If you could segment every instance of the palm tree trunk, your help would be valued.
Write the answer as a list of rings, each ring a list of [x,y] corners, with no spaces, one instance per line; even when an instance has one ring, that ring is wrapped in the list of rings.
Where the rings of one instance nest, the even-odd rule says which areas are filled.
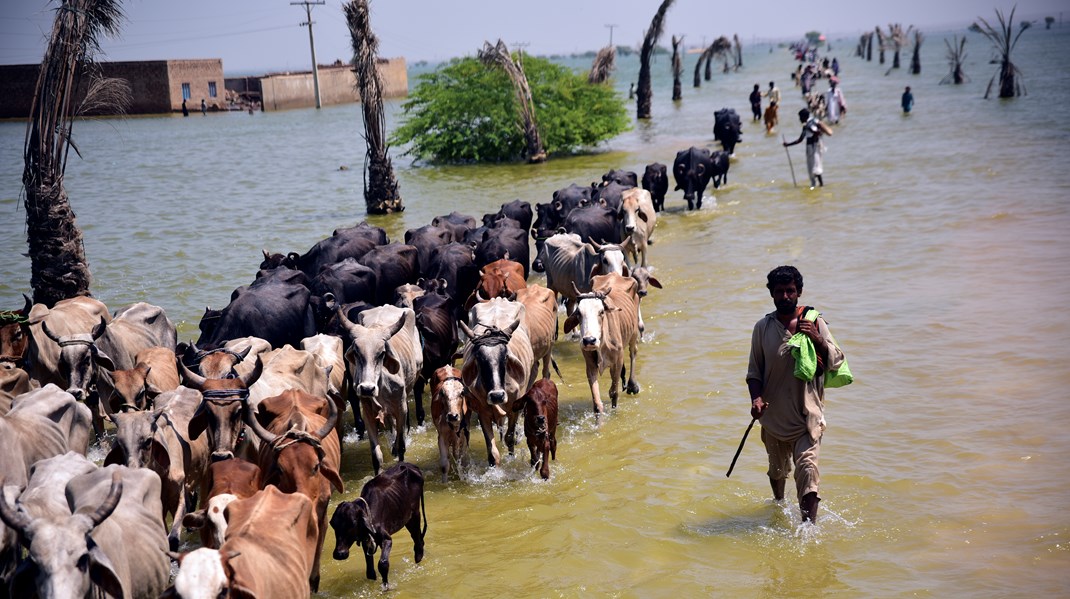
[[[25,190],[26,223],[34,301],[50,306],[63,299],[90,295],[91,276],[84,249],[82,235],[64,187],[65,166],[71,142],[71,131],[76,111],[74,100],[80,77],[92,64],[94,49],[99,48],[100,36],[116,33],[123,15],[118,0],[63,0],[58,9],[35,89],[24,149],[23,183]]]
[[[707,56],[707,51],[702,51],[704,52],[700,53],[694,69],[693,87],[697,88],[701,87],[701,75],[700,73],[703,63]]]
[[[640,54],[640,70],[638,80],[637,109],[637,118],[646,119],[651,117],[651,103],[652,97],[650,63],[651,58],[658,39],[662,33],[665,14],[675,0],[663,0],[652,20],[650,25],[645,35]]]
[[[673,84],[673,93],[672,97],[673,101],[678,101],[682,99],[682,87],[680,78],[683,70],[681,54],[680,53],[680,47],[683,41],[683,37],[678,38],[674,35],[672,38],[673,53],[672,58]]]
[[[367,214],[386,214],[403,211],[404,207],[386,143],[386,129],[382,98],[382,81],[377,67],[378,41],[371,27],[367,0],[353,0],[343,7],[350,33],[354,55],[353,61],[357,88],[360,96],[367,149],[365,162],[364,195]]]
[[[485,42],[483,49],[479,51],[479,58],[486,64],[497,65],[504,69],[513,84],[518,103],[517,107],[525,139],[525,156],[529,163],[536,163],[543,162],[548,158],[542,144],[535,116],[535,108],[529,85],[519,57],[515,62],[511,57],[507,47],[500,38],[495,46],[491,46],[489,42]]]

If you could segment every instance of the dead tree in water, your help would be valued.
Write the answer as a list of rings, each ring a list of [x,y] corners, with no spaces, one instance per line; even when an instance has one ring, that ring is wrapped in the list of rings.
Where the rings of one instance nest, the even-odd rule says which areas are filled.
[[[742,47],[739,39],[738,34],[734,34],[733,38],[734,42],[735,52],[735,67],[738,71],[743,65],[742,60]]]
[[[900,24],[889,24],[890,38],[893,49],[893,60],[892,69],[900,69],[900,53],[902,48],[907,44],[910,32],[913,28],[912,24],[905,31]]]
[[[607,81],[615,67],[616,48],[612,46],[606,46],[597,53],[588,76],[588,82],[592,84],[599,84]]]
[[[35,88],[24,147],[23,182],[33,301],[52,307],[58,300],[90,295],[91,274],[85,254],[82,236],[64,186],[64,177],[69,149],[79,153],[71,138],[74,117],[87,112],[100,112],[106,105],[110,112],[125,112],[130,88],[124,81],[94,76],[94,59],[103,36],[117,34],[123,15],[119,0],[63,0],[58,8]],[[85,99],[77,108],[73,105],[81,76],[86,75],[94,79],[88,85]]]
[[[726,36],[719,36],[707,49],[705,55],[707,56],[704,75],[705,80],[709,81],[712,76],[712,63],[715,57],[723,57],[732,48],[731,43]]]
[[[525,157],[529,163],[543,162],[548,158],[542,145],[536,119],[534,104],[528,82],[522,66],[520,55],[514,62],[505,44],[500,38],[496,45],[492,47],[489,42],[485,42],[483,49],[478,52],[479,59],[485,64],[499,66],[505,71],[513,84],[517,100],[517,109],[525,139]]]
[[[915,30],[915,37],[913,46],[913,50],[910,69],[911,74],[915,74],[916,75],[921,73],[920,54],[920,50],[924,37],[920,30]]]
[[[404,208],[386,144],[386,128],[382,97],[382,81],[377,67],[378,40],[371,28],[367,0],[354,0],[343,6],[352,41],[354,70],[356,77],[356,86],[361,99],[363,120],[367,150],[364,169],[364,197],[368,214],[386,214],[403,211]]]
[[[695,66],[694,72],[693,87],[697,88],[701,87],[701,80],[700,71],[703,65],[703,63],[707,58],[707,54],[708,50],[704,50],[699,56]]]
[[[885,64],[885,52],[887,45],[887,38],[881,30],[879,26],[875,27],[875,31],[878,41],[879,64]]]
[[[678,101],[682,99],[682,87],[680,78],[683,70],[682,59],[680,51],[680,46],[683,40],[682,36],[679,38],[672,36],[672,44],[673,50],[672,61],[673,83],[673,101]]]
[[[949,62],[950,70],[949,74],[940,81],[940,84],[946,84],[952,82],[957,85],[970,80],[963,72],[962,65],[966,56],[965,50],[966,38],[958,39],[956,34],[954,43],[948,42],[945,37],[945,45],[948,47],[947,58]]]
[[[1011,61],[1011,54],[1023,32],[1030,27],[1024,21],[1017,34],[1013,36],[1013,19],[1016,8],[1012,8],[1009,18],[1005,18],[1002,12],[997,9],[996,13],[999,21],[999,29],[995,28],[984,19],[979,17],[981,33],[992,42],[1000,56],[1000,70],[993,77],[988,84],[984,98],[988,98],[997,75],[999,79],[999,98],[1009,98],[1025,94],[1025,90],[1020,81],[1022,75],[1020,71]]]
[[[867,40],[866,57],[867,62],[872,62],[873,47],[873,43],[874,35],[872,31],[866,35]]]
[[[637,118],[646,119],[651,117],[652,88],[651,83],[650,61],[658,40],[663,31],[664,19],[667,12],[675,0],[663,0],[652,20],[650,25],[645,34],[640,53],[640,68],[638,80],[637,109]]]

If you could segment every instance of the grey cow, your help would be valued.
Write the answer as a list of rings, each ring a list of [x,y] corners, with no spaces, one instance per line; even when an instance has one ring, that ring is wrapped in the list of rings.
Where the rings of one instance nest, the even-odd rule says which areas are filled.
[[[11,585],[12,595],[20,597],[37,595],[43,599],[65,599],[98,596],[129,598],[158,596],[166,587],[170,569],[161,511],[159,478],[153,471],[113,465],[71,478],[64,488],[69,511],[49,517],[35,517],[5,500],[0,503],[0,519],[22,536],[29,547],[29,557],[20,568]]]
[[[338,314],[350,341],[346,356],[353,387],[357,394],[371,449],[374,472],[378,474],[384,462],[378,438],[378,426],[389,427],[391,418],[395,433],[392,453],[400,461],[404,461],[405,447],[405,430],[408,412],[408,399],[414,395],[414,385],[423,365],[422,348],[413,310],[386,305],[362,312],[358,316],[359,323],[352,323],[341,310]]]
[[[574,312],[577,294],[590,291],[590,281],[593,276],[614,272],[623,273],[626,277],[629,273],[622,248],[618,245],[610,244],[601,245],[584,243],[578,234],[571,233],[558,233],[546,239],[541,256],[546,274],[547,286],[565,300],[568,314]]]

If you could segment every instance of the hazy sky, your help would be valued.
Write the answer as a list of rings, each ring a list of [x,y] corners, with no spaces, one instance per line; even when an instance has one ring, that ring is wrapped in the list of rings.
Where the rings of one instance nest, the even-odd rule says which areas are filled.
[[[403,56],[410,62],[474,54],[484,41],[502,38],[511,47],[525,42],[527,51],[537,54],[564,54],[598,48],[609,42],[611,24],[614,43],[637,46],[660,1],[650,0],[371,0],[372,25],[380,40],[381,57]],[[104,40],[105,60],[141,60],[175,58],[222,58],[226,73],[257,73],[272,70],[308,70],[311,62],[303,7],[290,5],[290,0],[128,0],[123,3],[127,17],[120,38]],[[894,22],[926,28],[964,27],[980,15],[992,21],[995,7],[1009,12],[1015,0],[796,0],[739,1],[677,0],[668,13],[662,43],[668,46],[669,36],[684,34],[686,45],[696,45],[720,35],[738,34],[744,46],[758,39],[795,39],[810,30],[854,37],[863,30]],[[0,0],[0,64],[36,63],[41,60],[56,3],[39,0]],[[339,0],[329,0],[312,10],[318,63],[351,58],[350,40]],[[1034,20],[1050,15],[1060,20],[1060,10],[1070,8],[1066,0],[1017,0],[1017,17]]]

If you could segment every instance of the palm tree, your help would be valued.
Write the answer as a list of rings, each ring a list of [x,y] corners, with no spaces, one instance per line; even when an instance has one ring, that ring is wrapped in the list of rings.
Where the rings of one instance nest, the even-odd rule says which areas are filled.
[[[502,68],[512,81],[517,98],[517,108],[525,138],[525,155],[529,163],[545,162],[547,156],[542,144],[535,116],[535,108],[530,89],[521,61],[522,56],[518,55],[517,60],[513,60],[504,42],[500,38],[495,46],[485,41],[484,48],[478,52],[479,60],[488,65],[496,65]]]
[[[708,50],[704,50],[699,56],[695,66],[694,73],[693,86],[697,88],[701,87],[701,80],[700,71],[702,67],[704,62],[707,58]]]
[[[924,37],[920,30],[915,30],[915,40],[913,46],[913,50],[910,69],[910,72],[915,75],[920,74],[921,70],[920,57],[920,50]]]
[[[993,77],[988,84],[984,98],[988,98],[997,75],[999,79],[999,98],[1009,98],[1025,94],[1024,86],[1020,82],[1021,72],[1011,61],[1011,54],[1019,39],[1028,26],[1021,27],[1017,34],[1012,36],[1015,7],[1011,10],[1009,18],[1005,18],[1003,13],[997,8],[996,12],[999,23],[998,29],[989,24],[985,19],[979,17],[980,25],[980,32],[992,42],[1000,56],[1000,69]]]
[[[607,81],[615,67],[616,49],[612,46],[607,46],[598,51],[588,76],[588,82],[594,84],[599,84]]]
[[[354,56],[353,61],[357,87],[361,100],[363,122],[367,147],[364,176],[364,197],[368,214],[387,214],[405,210],[402,201],[386,143],[386,129],[382,98],[382,81],[377,67],[378,41],[371,27],[367,0],[353,0],[343,7],[350,33]]]
[[[650,60],[658,40],[663,31],[664,19],[667,12],[675,0],[663,0],[653,18],[649,27],[646,32],[640,53],[640,68],[638,80],[637,109],[637,118],[646,119],[651,117],[651,102],[652,98]]]
[[[735,55],[735,67],[737,70],[743,66],[742,61],[742,47],[739,39],[738,34],[734,34],[733,39],[734,39]]]
[[[952,82],[957,85],[970,80],[964,73],[962,68],[966,55],[965,50],[966,38],[958,39],[956,34],[954,43],[948,42],[945,37],[945,44],[948,48],[947,57],[950,67],[950,73],[940,81],[940,84],[946,84]]]
[[[684,37],[677,38],[676,36],[672,36],[672,44],[673,50],[672,61],[673,83],[673,101],[678,101],[682,99],[682,87],[680,78],[683,68],[680,47]]]
[[[892,69],[896,69],[900,68],[900,54],[901,48],[907,44],[910,32],[913,28],[912,24],[905,31],[902,27],[900,23],[889,24],[890,38],[894,50]]]
[[[1052,24],[1055,22],[1055,18],[1052,16],[1046,16],[1044,19],[1046,25],[1046,29],[1050,29]]]
[[[64,176],[69,149],[79,152],[70,139],[75,116],[104,104],[114,104],[113,108],[124,110],[129,88],[100,77],[94,69],[94,61],[102,36],[117,34],[123,14],[119,0],[62,0],[58,8],[36,85],[25,141],[23,181],[33,300],[49,306],[62,299],[90,295],[91,274],[85,254],[82,236],[64,186]],[[86,98],[77,108],[74,103],[80,79],[84,74],[94,79],[87,87]]]
[[[706,60],[704,76],[707,81],[711,80],[712,72],[712,63],[715,57],[721,57],[726,56],[727,52],[732,48],[731,43],[726,36],[720,36],[712,42],[706,51],[707,60]]]

